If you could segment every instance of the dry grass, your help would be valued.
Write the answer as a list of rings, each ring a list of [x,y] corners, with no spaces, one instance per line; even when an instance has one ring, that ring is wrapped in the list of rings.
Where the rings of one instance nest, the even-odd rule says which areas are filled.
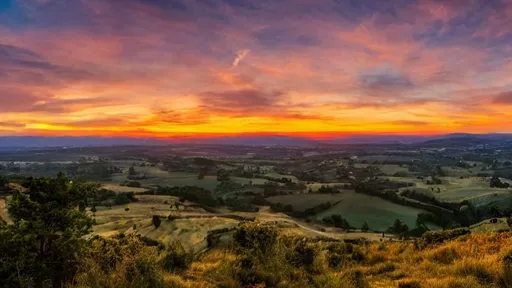
[[[335,269],[325,268],[320,262],[324,261],[330,252],[319,254],[315,264],[322,266],[316,270],[317,276],[307,276],[297,272],[297,277],[303,277],[308,278],[308,287],[387,287],[411,288],[507,287],[503,279],[510,277],[504,268],[503,258],[512,250],[512,233],[495,233],[493,234],[474,234],[438,245],[419,250],[415,248],[412,242],[379,243],[375,242],[360,247],[365,259],[360,263],[352,261],[344,261],[340,267]],[[220,281],[224,287],[237,287],[237,283],[228,275],[234,275],[233,266],[237,258],[236,254],[228,250],[213,250],[200,261],[193,264],[182,279],[198,279],[197,287],[215,287]],[[281,287],[293,287],[303,282],[289,283]],[[277,274],[282,272],[280,270],[270,271]]]

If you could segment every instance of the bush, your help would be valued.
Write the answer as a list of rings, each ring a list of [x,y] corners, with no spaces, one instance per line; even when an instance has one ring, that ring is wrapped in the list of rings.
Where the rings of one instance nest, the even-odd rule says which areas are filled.
[[[154,227],[155,225],[155,228],[158,228],[160,226],[161,222],[161,220],[159,216],[157,215],[153,215],[152,218],[152,223]]]
[[[278,234],[276,228],[272,226],[264,224],[258,223],[244,223],[236,229],[233,238],[234,244],[243,251],[255,252],[260,253],[265,253],[272,249],[276,242]]]
[[[329,267],[334,269],[338,268],[342,265],[343,261],[343,257],[341,255],[337,254],[330,254],[328,257],[328,265]]]
[[[454,239],[461,236],[466,235],[471,233],[471,231],[467,229],[461,228],[457,229],[449,230],[434,232],[436,231],[428,231],[424,233],[422,238],[425,242],[427,244],[435,244],[442,243],[448,240]]]
[[[361,263],[365,260],[365,255],[358,249],[356,249],[352,252],[351,259],[356,262]]]
[[[308,243],[304,240],[299,240],[292,249],[291,253],[287,255],[289,263],[297,267],[308,267],[312,265],[318,252],[314,246]]]
[[[170,243],[169,248],[168,246],[163,255],[159,261],[159,264],[166,270],[170,272],[174,272],[180,270],[186,269],[190,265],[191,257],[187,253],[183,247],[180,242],[174,242]]]

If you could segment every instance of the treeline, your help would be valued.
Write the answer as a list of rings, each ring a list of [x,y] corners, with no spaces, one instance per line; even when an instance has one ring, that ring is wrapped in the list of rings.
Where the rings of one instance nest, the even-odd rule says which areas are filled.
[[[288,204],[289,205],[284,205],[280,203],[270,204],[271,210],[275,212],[284,213],[296,218],[302,218],[306,219],[310,217],[318,214],[329,209],[338,203],[325,202],[310,208],[301,211],[299,210],[294,210],[293,206]]]
[[[461,205],[458,203],[448,202],[444,202],[439,200],[433,196],[430,196],[424,193],[418,192],[414,191],[416,190],[411,190],[407,189],[401,192],[401,196],[420,201],[424,203],[432,204],[433,205],[447,209],[448,210],[455,211],[459,210]]]
[[[165,187],[158,186],[156,190],[141,193],[141,194],[152,195],[166,195],[173,196],[203,205],[213,207],[217,206],[218,204],[217,200],[213,197],[211,191],[197,186]]]

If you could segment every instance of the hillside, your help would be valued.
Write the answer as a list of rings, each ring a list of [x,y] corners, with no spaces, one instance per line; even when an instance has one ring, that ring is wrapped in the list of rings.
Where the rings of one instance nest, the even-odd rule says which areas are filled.
[[[342,242],[322,240],[311,240],[284,234],[274,227],[257,223],[240,226],[234,234],[232,243],[221,245],[190,261],[181,249],[173,243],[172,257],[161,252],[156,248],[145,248],[143,256],[142,252],[127,255],[109,274],[102,272],[98,268],[105,259],[94,251],[96,259],[89,259],[79,275],[78,287],[89,286],[94,283],[108,286],[114,283],[120,284],[124,287],[131,287],[126,280],[115,280],[128,271],[126,265],[132,261],[148,263],[172,263],[171,267],[155,269],[144,281],[154,281],[160,287],[364,287],[398,287],[402,288],[419,287],[439,288],[443,287],[512,287],[512,270],[510,262],[512,249],[512,236],[511,232],[466,235],[450,240],[450,238],[466,233],[464,230],[430,233],[421,239],[399,242],[362,242],[353,244]],[[122,251],[140,240],[129,237],[118,240],[109,240],[108,244]],[[131,277],[140,277],[137,270]]]

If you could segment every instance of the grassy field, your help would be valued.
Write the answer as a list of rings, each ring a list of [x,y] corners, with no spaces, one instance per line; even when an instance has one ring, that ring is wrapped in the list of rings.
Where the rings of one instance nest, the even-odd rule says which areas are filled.
[[[333,203],[341,201],[330,209],[319,214],[313,218],[320,220],[328,216],[335,214],[339,214],[348,220],[350,224],[356,227],[361,227],[365,220],[367,221],[371,229],[377,231],[384,230],[391,226],[395,219],[399,219],[403,221],[410,227],[414,227],[417,214],[425,211],[409,207],[398,205],[380,198],[356,193],[352,191],[344,191],[339,194],[312,194],[286,195],[271,197],[266,199],[273,203],[291,204],[296,210],[304,210],[323,203],[329,202]]]
[[[248,185],[250,182],[254,185],[262,185],[269,181],[269,180],[262,178],[252,178],[234,177],[230,177],[231,180],[235,182],[240,184],[244,184]]]
[[[442,184],[436,185],[428,185],[422,180],[411,177],[387,177],[392,181],[411,182],[416,184],[416,186],[402,189],[412,189],[416,191],[431,195],[443,201],[452,202],[458,202],[488,195],[498,195],[508,193],[507,189],[491,188],[489,186],[489,180],[481,177],[472,177],[460,179],[460,177],[441,177]],[[436,189],[439,188],[440,192]]]
[[[107,183],[100,186],[104,189],[109,190],[115,192],[132,192],[139,193],[147,191],[149,189],[144,188],[130,187],[126,186],[122,186],[115,184],[109,183]]]
[[[232,219],[219,217],[207,218],[201,218],[201,215],[207,215],[208,213],[202,209],[192,205],[193,203],[187,201],[181,205],[179,209],[171,208],[172,204],[178,201],[178,198],[170,196],[150,195],[140,195],[136,197],[140,200],[126,205],[114,206],[112,208],[102,207],[98,207],[94,217],[96,221],[97,225],[93,226],[93,234],[97,234],[105,237],[109,237],[119,233],[136,233],[166,243],[176,240],[181,241],[187,249],[198,251],[204,248],[206,244],[204,240],[209,230],[230,227],[237,224],[239,222]],[[151,223],[151,219],[153,215],[158,215],[162,217],[162,223],[160,227],[156,229]],[[190,216],[190,219],[176,219],[171,221],[164,219],[171,214],[184,217]],[[92,215],[91,211],[87,212]]]
[[[497,223],[491,223],[490,220],[485,220],[479,223],[475,224],[470,227],[471,231],[475,233],[485,233],[501,231],[506,230],[504,231],[509,231],[510,229],[506,221],[506,218],[497,218]]]
[[[148,179],[135,180],[138,182],[147,187],[162,186],[196,186],[212,190],[218,185],[217,176],[206,176],[202,179],[197,179],[198,175],[194,173],[176,172],[170,172],[162,170],[157,167],[145,167],[135,167],[136,173],[144,173],[150,178]],[[113,176],[111,180],[115,183],[121,183],[128,180],[128,171],[124,171],[124,173]]]

